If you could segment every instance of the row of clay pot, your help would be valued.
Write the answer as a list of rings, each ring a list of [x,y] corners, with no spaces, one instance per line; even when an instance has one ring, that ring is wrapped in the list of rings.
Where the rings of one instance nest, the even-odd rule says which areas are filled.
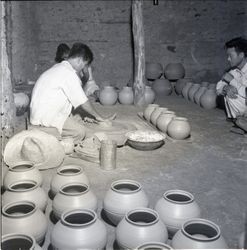
[[[178,86],[176,87],[175,85],[175,89],[177,93],[177,94],[182,95],[185,99],[193,102],[197,104],[206,109],[211,109],[216,108],[216,100],[217,96],[216,91],[216,86],[215,84],[211,84],[207,82],[202,82],[201,84],[197,83],[181,81],[177,82]],[[183,88],[180,87],[183,86]]]
[[[170,63],[165,66],[164,70],[162,64],[158,63],[153,63],[147,62],[146,65],[146,70],[145,74],[147,79],[149,79],[153,80],[158,79],[164,74],[165,77],[170,80],[177,80],[183,78],[185,75],[185,71],[184,66],[180,63]]]
[[[146,107],[146,108],[143,113],[144,118],[150,123],[159,129],[161,132],[166,133],[172,138],[174,139],[181,140],[185,139],[189,137],[191,132],[191,128],[187,118],[183,117],[177,117],[173,111],[169,111],[168,109],[164,107],[160,107],[159,105],[155,104],[151,104]]]
[[[115,105],[118,99],[120,103],[125,105],[129,105],[133,104],[134,100],[134,93],[132,87],[124,86],[120,92],[118,93],[114,87],[110,86],[105,86],[100,92],[99,96],[99,100],[102,105]],[[155,93],[150,86],[145,86],[145,91],[144,96],[145,94],[145,100],[146,104],[149,104],[154,102],[155,98]]]

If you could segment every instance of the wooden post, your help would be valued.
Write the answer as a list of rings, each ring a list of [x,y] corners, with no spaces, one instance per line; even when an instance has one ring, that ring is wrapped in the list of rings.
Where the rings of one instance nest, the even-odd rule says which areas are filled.
[[[0,55],[1,61],[0,72],[1,79],[0,84],[1,106],[1,153],[6,143],[8,138],[12,136],[14,132],[15,122],[15,115],[16,109],[14,103],[14,99],[11,81],[11,77],[8,62],[7,50],[6,45],[6,3],[8,2],[1,1],[0,6],[1,31],[1,48]]]
[[[145,74],[145,55],[144,34],[143,21],[142,8],[143,0],[132,0],[132,28],[134,44],[134,61],[135,65],[134,80],[134,104],[138,106],[142,106],[145,105],[145,95],[144,97],[145,89],[145,85],[146,81]]]

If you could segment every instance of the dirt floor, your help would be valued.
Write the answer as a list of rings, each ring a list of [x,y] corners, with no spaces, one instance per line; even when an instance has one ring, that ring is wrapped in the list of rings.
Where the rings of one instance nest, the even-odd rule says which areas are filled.
[[[191,140],[179,141],[174,142],[166,140],[164,145],[159,149],[152,151],[139,151],[126,146],[117,149],[117,169],[110,171],[103,171],[97,163],[92,163],[77,159],[66,158],[65,163],[74,163],[83,166],[86,174],[90,178],[91,187],[98,199],[98,215],[101,216],[102,204],[105,193],[109,189],[112,182],[119,179],[133,179],[141,183],[150,201],[151,209],[166,190],[173,189],[182,189],[191,192],[194,196],[201,209],[202,218],[206,218],[218,224],[224,237],[230,248],[237,248],[239,234],[244,230],[244,224],[247,201],[247,137],[229,132],[232,124],[225,121],[225,113],[222,109],[204,110],[195,104],[175,95],[172,95],[156,101],[161,105],[171,110],[176,112],[177,116],[182,116],[188,118],[192,129],[191,136]],[[137,113],[144,110],[142,108],[131,106],[125,106],[118,104],[107,108],[97,104],[96,108],[106,113],[110,113],[117,112],[118,116],[117,119],[134,122],[140,126],[145,126],[142,120],[138,118]],[[46,171],[42,171],[45,181],[43,186],[48,194],[50,181],[56,169],[51,169]],[[106,223],[109,238],[108,239],[107,249],[112,249],[114,240],[115,227]],[[49,243],[50,234],[53,224],[49,220],[49,230],[47,234],[43,249],[50,249]],[[48,220],[51,209],[51,199],[46,209],[46,213]]]

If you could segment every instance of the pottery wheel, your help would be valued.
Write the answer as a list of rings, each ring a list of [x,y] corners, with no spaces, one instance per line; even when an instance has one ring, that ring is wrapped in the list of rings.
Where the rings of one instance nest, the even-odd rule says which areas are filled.
[[[125,136],[126,133],[137,129],[133,124],[121,121],[111,121],[110,123],[106,122],[100,122],[99,124],[93,123],[84,122],[84,126],[86,127],[86,136],[89,137],[94,135],[95,133],[102,132],[110,139],[116,141],[118,146],[120,146],[124,145],[127,139]]]

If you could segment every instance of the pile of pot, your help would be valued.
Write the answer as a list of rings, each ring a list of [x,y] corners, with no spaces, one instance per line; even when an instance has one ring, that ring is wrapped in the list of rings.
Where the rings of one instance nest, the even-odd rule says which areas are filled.
[[[207,82],[197,83],[195,83],[191,81],[189,81],[181,83],[181,87],[183,84],[183,87],[180,94],[181,95],[187,100],[193,102],[198,105],[204,108],[205,109],[212,109],[216,108],[217,104],[216,99],[217,99],[216,88],[216,84]]]
[[[143,113],[143,117],[146,121],[154,126],[160,131],[167,134],[169,136],[174,139],[179,140],[183,140],[188,138],[191,134],[191,127],[187,118],[178,116],[176,116],[175,112],[171,111],[164,107],[162,107],[157,104],[149,104],[145,109]]]

